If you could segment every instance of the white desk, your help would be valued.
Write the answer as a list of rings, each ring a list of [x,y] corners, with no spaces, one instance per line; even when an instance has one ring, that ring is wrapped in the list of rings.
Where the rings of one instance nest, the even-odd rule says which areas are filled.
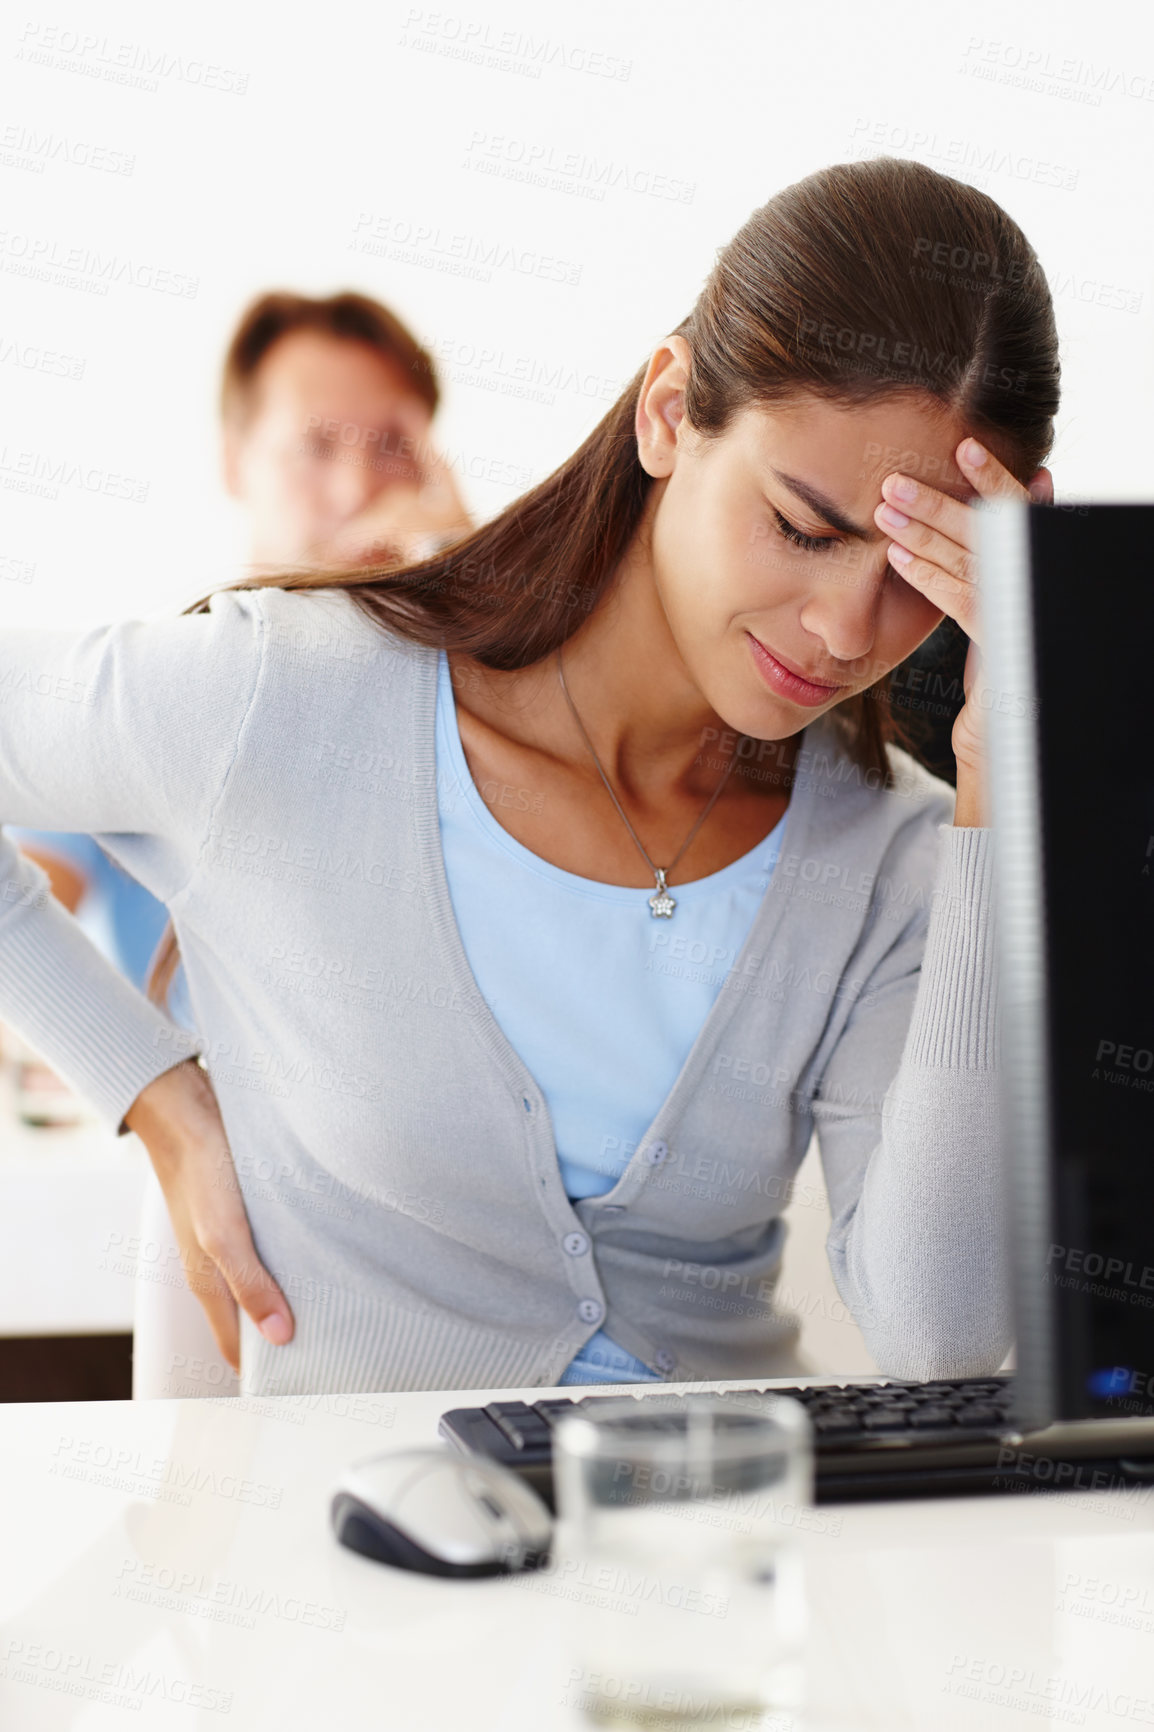
[[[442,1410],[487,1399],[472,1393],[0,1406],[0,1725],[8,1732],[95,1732],[233,1726],[240,1732],[450,1732],[550,1732],[584,1725],[573,1699],[566,1622],[572,1606],[549,1575],[454,1583],[389,1570],[337,1547],[327,1523],[330,1487],[348,1462],[383,1449],[433,1441]],[[819,1508],[826,1531],[805,1536],[811,1628],[807,1732],[1013,1732],[1050,1723],[1114,1732],[1154,1722],[1154,1492],[1135,1495],[1054,1494]],[[102,1680],[118,1680],[135,1708],[101,1701]]]

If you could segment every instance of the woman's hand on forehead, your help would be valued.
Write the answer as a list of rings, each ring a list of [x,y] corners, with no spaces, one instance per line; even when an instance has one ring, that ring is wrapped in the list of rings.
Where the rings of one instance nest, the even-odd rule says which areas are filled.
[[[974,556],[976,522],[970,505],[979,498],[1015,498],[1039,501],[1053,499],[1048,471],[1039,470],[1027,488],[1017,481],[993,453],[969,436],[957,446],[956,459],[963,478],[973,488],[973,500],[964,501],[901,472],[888,473],[882,483],[883,499],[873,514],[878,527],[892,537],[887,557],[896,572],[958,623],[970,638],[977,636],[977,598]]]
[[[883,501],[875,508],[875,522],[891,539],[888,560],[900,577],[951,617],[971,640],[963,677],[966,701],[953,726],[952,743],[958,766],[959,801],[966,781],[966,810],[980,812],[983,802],[974,791],[980,783],[984,753],[984,716],[993,699],[980,669],[978,596],[974,549],[978,522],[970,505],[979,498],[1008,498],[1040,502],[1053,502],[1052,480],[1047,470],[1039,469],[1026,487],[1016,480],[994,454],[970,436],[957,446],[956,457],[963,477],[972,487],[975,501],[963,501],[898,471],[887,474],[882,484]]]

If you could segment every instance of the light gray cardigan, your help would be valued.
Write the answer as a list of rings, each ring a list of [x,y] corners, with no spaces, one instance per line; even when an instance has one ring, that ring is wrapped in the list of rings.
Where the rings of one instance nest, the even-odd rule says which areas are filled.
[[[142,1087],[190,1051],[201,1051],[217,1092],[259,1253],[291,1299],[298,1329],[290,1346],[271,1347],[242,1319],[243,1388],[247,1394],[551,1384],[598,1326],[662,1375],[682,1379],[771,1375],[796,1327],[772,1308],[790,1184],[816,1125],[833,1216],[827,1251],[839,1290],[883,1371],[916,1377],[991,1373],[1010,1344],[1000,1239],[989,831],[952,826],[953,790],[894,751],[895,789],[867,785],[826,717],[805,730],[778,863],[752,928],[676,1081],[621,1178],[605,1196],[568,1202],[543,1094],[498,1027],[469,970],[446,887],[435,788],[436,653],[399,641],[365,619],[343,591],[220,591],[207,612],[90,627],[0,630],[0,819],[16,825],[90,833],[173,913],[200,1039],[194,1042],[117,974],[47,891],[45,875],[0,832],[0,1012],[117,1128]]]

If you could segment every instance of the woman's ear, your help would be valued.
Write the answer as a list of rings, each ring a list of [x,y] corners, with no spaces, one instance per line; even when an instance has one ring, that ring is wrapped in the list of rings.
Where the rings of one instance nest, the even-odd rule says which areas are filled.
[[[1051,473],[1046,467],[1040,467],[1031,478],[1027,485],[1027,489],[1033,502],[1038,503],[1053,504],[1054,498],[1053,478]]]
[[[670,336],[652,354],[639,395],[635,419],[639,459],[646,472],[654,478],[666,478],[672,473],[676,458],[679,426],[684,416],[684,393],[688,378],[690,355],[688,344],[682,336]]]

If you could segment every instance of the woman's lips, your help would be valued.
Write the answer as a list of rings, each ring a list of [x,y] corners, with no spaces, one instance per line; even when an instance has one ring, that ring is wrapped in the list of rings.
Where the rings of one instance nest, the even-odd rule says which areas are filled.
[[[750,633],[746,633],[750,641],[754,662],[766,683],[778,694],[807,707],[815,707],[827,702],[836,693],[846,690],[845,686],[819,683],[806,678],[787,665]]]

